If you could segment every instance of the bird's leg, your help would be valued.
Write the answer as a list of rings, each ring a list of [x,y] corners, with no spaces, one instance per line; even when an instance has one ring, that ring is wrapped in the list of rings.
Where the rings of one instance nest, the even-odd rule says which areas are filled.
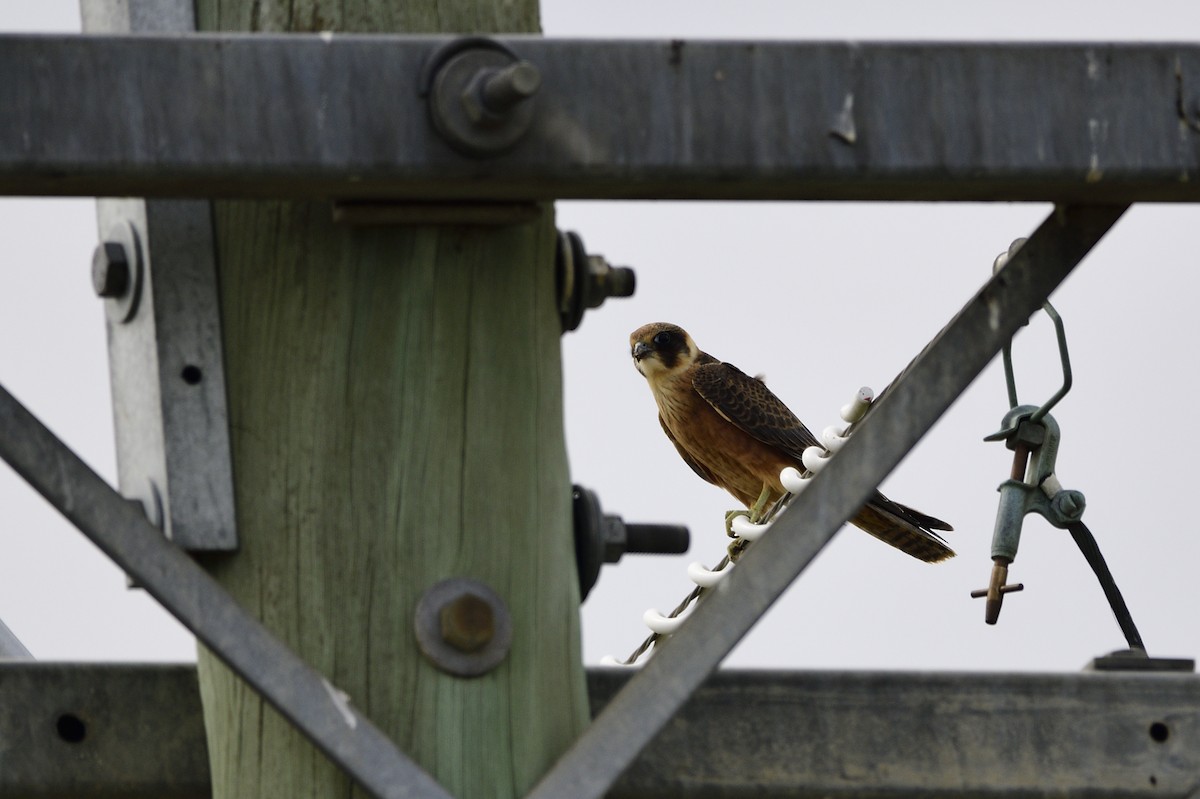
[[[766,506],[771,496],[771,487],[764,483],[762,490],[758,498],[750,510],[749,516],[751,523],[758,523],[764,514]]]

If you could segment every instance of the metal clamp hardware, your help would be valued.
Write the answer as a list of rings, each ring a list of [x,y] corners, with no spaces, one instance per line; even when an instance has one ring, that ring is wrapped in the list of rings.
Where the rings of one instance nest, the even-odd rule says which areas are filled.
[[[991,555],[993,562],[988,588],[972,591],[971,598],[986,597],[985,623],[997,623],[1005,594],[1023,590],[1023,584],[1007,584],[1008,568],[1016,557],[1024,517],[1032,511],[1041,514],[1056,527],[1065,528],[1081,518],[1086,503],[1081,491],[1064,491],[1053,474],[1060,436],[1059,425],[1048,412],[1068,393],[1072,385],[1072,374],[1062,319],[1050,303],[1046,300],[1041,306],[1054,323],[1063,374],[1063,385],[1041,406],[1018,405],[1010,339],[1002,349],[1010,411],[1005,414],[999,431],[984,438],[986,442],[1003,440],[1014,454],[1010,477],[999,486],[1001,497],[994,530]],[[993,274],[999,273],[1028,240],[1019,237],[993,262]]]
[[[1011,354],[1011,340],[1003,348],[1006,379],[1010,409],[1003,418],[1000,431],[986,437],[988,441],[1003,440],[1014,453],[1010,476],[998,487],[1001,495],[993,536],[991,553],[993,564],[988,588],[971,592],[973,598],[986,597],[985,622],[992,625],[997,622],[1005,594],[1023,589],[1023,584],[1007,585],[1008,568],[1016,557],[1024,517],[1030,513],[1040,513],[1052,526],[1068,530],[1096,576],[1131,650],[1144,653],[1145,647],[1122,596],[1091,532],[1081,520],[1087,502],[1081,492],[1064,488],[1055,473],[1055,463],[1060,442],[1060,427],[1048,411],[1066,395],[1072,384],[1070,361],[1062,319],[1047,300],[1042,306],[1054,323],[1063,375],[1063,385],[1041,406],[1018,405]],[[995,260],[993,271],[998,272],[1026,241],[1020,238]]]
[[[514,146],[530,127],[534,113],[534,98],[541,84],[541,74],[535,65],[521,59],[507,46],[485,37],[467,37],[455,40],[434,52],[422,71],[420,94],[427,99],[431,120],[435,128],[451,146],[468,155],[479,157],[498,154]]]
[[[237,549],[231,457],[215,251],[209,202],[114,199],[99,203],[99,228],[103,235],[91,262],[91,282],[105,306],[120,492],[141,502],[148,518],[179,546],[191,552],[229,552]]]

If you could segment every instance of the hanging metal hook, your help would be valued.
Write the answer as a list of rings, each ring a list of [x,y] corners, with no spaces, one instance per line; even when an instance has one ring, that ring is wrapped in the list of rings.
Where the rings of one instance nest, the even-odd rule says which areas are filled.
[[[1073,379],[1063,320],[1047,300],[1042,307],[1054,324],[1064,380],[1060,388],[1040,406],[1019,405],[1013,366],[1011,341],[1005,344],[1002,351],[1010,410],[1005,415],[999,431],[986,437],[986,441],[1004,441],[1014,453],[1010,476],[998,489],[1001,495],[992,542],[993,565],[988,588],[972,592],[972,598],[986,597],[985,620],[989,625],[997,623],[1005,594],[1023,590],[1023,584],[1007,584],[1008,568],[1015,559],[1025,515],[1037,512],[1054,525],[1062,528],[1079,521],[1086,504],[1082,492],[1063,489],[1054,474],[1060,435],[1058,424],[1048,412],[1071,390]],[[993,273],[1000,271],[1027,240],[1019,237],[994,260]]]
[[[1049,412],[1072,388],[1072,374],[1063,321],[1048,300],[1042,307],[1054,323],[1063,375],[1063,385],[1041,406],[1018,405],[1010,341],[1002,348],[1010,410],[1003,417],[1000,430],[984,440],[1004,440],[1014,454],[1010,477],[999,486],[1000,500],[992,542],[993,565],[988,588],[971,592],[973,598],[986,597],[985,620],[989,625],[997,622],[1005,594],[1023,589],[1023,584],[1007,585],[1008,570],[1016,556],[1024,518],[1030,513],[1038,513],[1054,526],[1069,531],[1096,575],[1132,653],[1139,654],[1145,662],[1144,644],[1094,538],[1081,519],[1087,502],[1081,492],[1064,488],[1055,474],[1055,463],[1060,441],[1060,427]],[[1026,239],[1017,239],[993,263],[993,272],[999,271],[1024,243]],[[1190,670],[1190,663],[1161,665],[1156,667]]]
[[[1051,303],[1047,299],[1042,306],[1043,311],[1050,317],[1055,329],[1063,376],[1063,382],[1060,388],[1047,400],[1029,415],[1028,421],[1037,422],[1047,415],[1072,388],[1073,378],[1065,332],[1065,327],[1061,317]],[[1012,344],[1011,340],[1004,345],[1002,352],[1010,410],[1018,406],[1018,401],[1012,357]],[[1008,250],[998,255],[993,264],[993,273],[999,272],[1028,239],[1018,238],[1012,242]],[[1017,430],[1015,426],[988,436],[985,440],[1003,440],[1009,438]]]

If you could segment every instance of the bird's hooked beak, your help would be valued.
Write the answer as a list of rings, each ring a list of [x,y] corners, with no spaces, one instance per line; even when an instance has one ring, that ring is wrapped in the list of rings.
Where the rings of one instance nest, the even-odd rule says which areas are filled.
[[[640,341],[633,345],[631,354],[635,361],[640,361],[651,354],[654,350],[644,342]]]

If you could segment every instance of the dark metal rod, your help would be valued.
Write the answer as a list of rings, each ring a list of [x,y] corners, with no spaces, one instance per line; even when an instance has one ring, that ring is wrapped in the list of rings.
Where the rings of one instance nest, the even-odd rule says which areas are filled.
[[[532,792],[531,799],[600,797],[744,635],[856,511],[878,485],[1074,267],[1126,210],[1124,205],[1057,208],[1002,270],[990,279],[884,394],[846,445],[755,545],[751,546],[718,591],[711,592],[677,634],[673,635],[615,698]]]
[[[239,606],[213,578],[172,544],[146,520],[139,505],[121,497],[11,395],[0,386],[0,457],[264,698],[367,791],[380,798],[450,797],[443,788],[394,746],[390,739],[337,694],[336,688]]]
[[[1130,648],[1145,651],[1145,646],[1121,593],[1092,533],[1081,520],[1068,525],[1069,532],[1095,574],[1107,599]]]
[[[391,199],[526,202],[561,198],[1048,201],[1057,203],[1200,202],[1200,124],[1194,109],[1200,86],[1200,44],[1004,44],[564,40],[507,36],[502,41],[542,74],[529,131],[511,150],[489,159],[460,155],[438,136],[418,87],[422,67],[447,37],[337,34],[332,36],[218,34],[110,36],[6,35],[0,39],[0,103],[0,194],[160,197],[276,197],[351,200]],[[849,107],[856,133],[852,142],[836,135]]]

